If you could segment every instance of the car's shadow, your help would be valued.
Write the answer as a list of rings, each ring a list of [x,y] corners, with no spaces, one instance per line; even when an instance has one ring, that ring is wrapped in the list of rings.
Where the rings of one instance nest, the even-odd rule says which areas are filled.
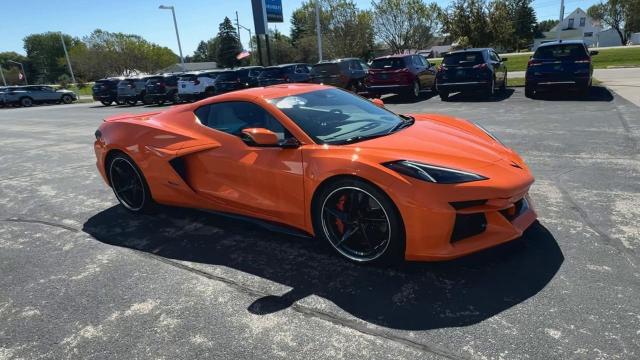
[[[220,215],[187,209],[163,208],[156,216],[132,215],[116,205],[93,216],[84,225],[83,230],[101,242],[151,253],[165,258],[219,266],[240,271],[290,287],[288,293],[258,298],[247,310],[255,314],[267,314],[286,308],[312,294],[327,299],[344,311],[364,321],[396,329],[419,330],[463,326],[477,323],[514,306],[535,295],[547,285],[561,266],[564,257],[552,234],[539,223],[535,223],[521,239],[459,260],[437,263],[407,263],[389,268],[365,266],[350,263],[334,254],[328,246],[314,239],[297,237],[269,231],[252,223]]]
[[[606,87],[600,86],[592,86],[589,92],[586,96],[577,91],[569,89],[543,89],[535,93],[535,100],[556,101],[597,101],[608,102],[613,101],[613,95]]]
[[[462,92],[454,93],[450,94],[447,100],[449,102],[498,102],[506,100],[510,98],[514,94],[515,90],[511,88],[507,88],[501,91],[497,90],[492,97],[485,94],[478,92]]]

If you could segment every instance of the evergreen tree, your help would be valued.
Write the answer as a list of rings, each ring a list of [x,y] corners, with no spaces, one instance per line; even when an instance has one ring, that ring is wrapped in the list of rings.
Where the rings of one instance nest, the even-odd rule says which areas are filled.
[[[217,57],[218,65],[222,67],[233,67],[239,65],[240,61],[236,59],[237,54],[241,51],[242,48],[235,28],[228,17],[225,17],[223,21],[219,26],[219,32],[217,36],[219,40],[219,45],[217,49]]]

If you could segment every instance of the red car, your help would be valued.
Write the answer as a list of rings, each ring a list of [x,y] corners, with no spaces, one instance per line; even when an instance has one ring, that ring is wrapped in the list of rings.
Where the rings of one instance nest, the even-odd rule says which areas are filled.
[[[413,54],[415,55],[394,55],[382,57],[374,59],[369,68],[368,73],[365,79],[365,85],[368,93],[373,96],[379,96],[385,94],[397,94],[410,97],[414,99],[420,97],[420,91],[424,89],[429,89],[435,92],[435,84],[436,70],[435,66],[422,56]]]

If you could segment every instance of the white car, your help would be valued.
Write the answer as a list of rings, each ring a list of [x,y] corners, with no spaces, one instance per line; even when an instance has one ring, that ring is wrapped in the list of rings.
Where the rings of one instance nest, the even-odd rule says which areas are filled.
[[[214,84],[217,74],[223,70],[214,70],[212,71],[205,71],[185,74],[181,75],[178,81],[178,96],[181,101],[194,101],[215,95],[215,88]]]

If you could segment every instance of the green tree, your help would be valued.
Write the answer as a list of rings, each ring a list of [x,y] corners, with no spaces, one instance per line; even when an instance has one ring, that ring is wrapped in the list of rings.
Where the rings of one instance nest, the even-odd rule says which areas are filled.
[[[31,71],[29,78],[30,82],[39,83],[52,83],[56,81],[60,75],[67,72],[63,49],[59,32],[46,32],[46,33],[34,34],[29,35],[23,39],[24,43],[24,48],[31,63]],[[80,40],[65,34],[63,36],[67,49],[72,49],[80,44]]]
[[[438,26],[438,15],[440,11],[439,7],[435,4],[428,5],[421,0],[381,0],[377,1],[373,0],[372,3],[374,28],[377,37],[389,47],[393,53],[399,53],[409,50],[417,50],[427,46],[433,34]]]
[[[548,32],[549,31],[559,23],[559,20],[549,19],[548,20],[544,20],[537,23],[536,28],[536,33],[541,34],[544,32]]]
[[[513,23],[511,20],[511,14],[507,0],[496,0],[489,4],[489,8],[488,16],[490,30],[492,34],[492,45],[500,50],[507,50],[511,48],[512,44],[512,35],[514,31]]]
[[[486,4],[484,0],[454,0],[451,4],[445,11],[441,12],[440,18],[443,23],[443,31],[448,34],[457,44],[463,39],[468,42],[468,46],[480,47],[489,46],[493,41],[493,35],[489,27],[489,17]]]
[[[202,62],[207,61],[207,60],[209,56],[208,50],[208,46],[207,42],[201,40],[197,48],[191,58],[192,62]]]
[[[218,65],[224,67],[232,67],[236,66],[241,62],[236,59],[237,54],[241,52],[242,48],[235,28],[228,17],[225,17],[223,21],[219,26],[219,32],[217,36],[219,40],[219,45],[217,49],[217,57]]]
[[[30,72],[31,65],[28,58],[15,52],[0,52],[0,66],[2,66],[3,71],[5,79],[8,85],[17,85],[24,84],[24,80],[19,80],[20,67],[17,65],[6,62],[9,60],[12,60],[23,64],[27,73],[27,78],[30,79],[32,74]]]
[[[531,5],[532,0],[509,0],[512,23],[513,23],[514,37],[513,45],[516,50],[523,48],[528,48],[533,42],[536,28],[537,20],[535,12]]]
[[[589,16],[596,20],[602,21],[605,24],[616,30],[621,40],[622,44],[627,44],[632,31],[640,30],[640,0],[606,0],[608,1],[596,4],[588,8],[587,12]]]

